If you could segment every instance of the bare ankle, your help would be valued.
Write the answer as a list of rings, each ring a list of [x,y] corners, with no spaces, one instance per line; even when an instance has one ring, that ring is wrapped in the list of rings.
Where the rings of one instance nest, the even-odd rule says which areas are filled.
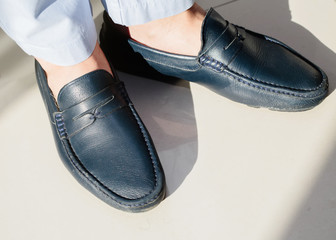
[[[69,66],[61,66],[53,64],[37,58],[37,60],[45,71],[48,79],[48,84],[54,95],[57,100],[58,94],[62,87],[73,80],[95,70],[101,69],[105,70],[111,74],[112,72],[110,67],[106,59],[104,54],[100,48],[98,42],[92,54],[87,59],[82,62],[75,65]]]
[[[133,26],[129,26],[130,35],[133,39],[141,43],[157,49],[173,53],[187,55],[197,55],[201,46],[201,26],[206,13],[201,7],[195,4],[191,8],[182,13],[169,17],[149,22],[145,24]]]

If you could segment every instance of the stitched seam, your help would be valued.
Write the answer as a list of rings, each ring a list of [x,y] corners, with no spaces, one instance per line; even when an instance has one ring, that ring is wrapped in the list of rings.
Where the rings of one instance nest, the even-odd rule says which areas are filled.
[[[151,191],[147,194],[144,195],[137,198],[132,199],[121,196],[113,191],[113,190],[106,186],[100,179],[100,178],[95,175],[96,174],[88,173],[91,175],[99,182],[101,182],[99,183],[110,191],[123,198],[130,200],[135,200],[140,199],[147,196],[148,195],[152,192],[154,191]],[[70,140],[69,142],[70,146],[72,147]],[[83,167],[85,166],[82,163]],[[76,155],[77,159],[80,159],[77,157]],[[74,150],[73,152],[75,153]]]
[[[213,58],[210,57],[206,55],[204,55],[200,57],[199,61],[201,65],[206,66],[218,72],[222,72],[228,67],[223,63],[218,61]]]
[[[151,150],[150,149],[149,144],[150,144],[146,133],[141,123],[140,122],[139,117],[135,114],[133,105],[130,105],[130,110],[131,108],[134,117],[136,118],[138,126],[140,127],[141,131],[147,147],[148,152],[150,155],[151,160],[154,171],[155,181],[155,188],[158,184],[157,179],[157,171],[154,163],[153,154]],[[149,193],[149,194],[154,191],[154,189]]]
[[[75,152],[73,150],[73,153],[86,171],[86,172],[81,171],[76,165],[76,164],[72,159],[68,151],[66,151],[68,155],[69,158],[73,164],[73,165],[82,175],[84,177],[89,181],[96,187],[97,187],[97,190],[110,199],[120,204],[121,205],[128,206],[133,207],[131,206],[138,207],[147,205],[150,203],[159,196],[160,193],[156,195],[151,199],[148,202],[140,204],[126,204],[119,201],[111,197],[106,193],[104,191],[99,185],[101,185],[109,191],[121,197],[123,197],[116,193],[101,182],[100,182],[98,178],[87,170],[79,159]],[[84,174],[87,173],[96,179],[99,183],[99,184],[93,181]],[[144,196],[136,199],[129,199],[125,198],[125,199],[130,200],[136,200],[144,197],[150,194],[152,191],[151,192]],[[70,144],[71,149],[73,149],[72,145],[70,141],[68,141],[69,146]],[[66,146],[63,147],[66,149]],[[62,143],[63,145],[65,144],[63,143]]]
[[[76,164],[73,160],[72,161],[71,154],[65,149],[67,149],[62,140],[61,140],[65,150],[72,164],[82,176],[94,185],[98,191],[108,198],[119,204],[123,206],[131,207],[133,208],[145,206],[150,204],[160,197],[158,196],[162,193],[160,192],[150,199],[145,203],[137,204],[126,204],[119,201],[113,198],[106,193],[105,193],[104,189],[102,189],[100,185],[101,185],[109,191],[121,197],[123,196],[121,196],[108,187],[103,183],[94,175],[87,170],[79,159],[74,150],[73,153],[80,164],[81,164],[82,168],[86,170],[86,172],[83,172]],[[157,177],[156,170],[154,164],[154,163],[150,150],[148,149],[148,145],[146,139],[145,140],[146,144],[152,160],[152,164],[154,169],[155,175],[155,188],[158,184],[157,183]],[[154,187],[153,190],[141,197],[134,199],[130,199],[126,198],[124,199],[131,200],[137,200],[145,197],[151,194],[154,190]],[[98,184],[86,176],[85,173],[89,174],[90,176],[94,177],[99,184]],[[68,143],[71,148],[72,150],[73,148],[71,142],[67,140]],[[132,111],[132,112],[134,116],[133,109]],[[121,92],[124,94],[124,91]]]
[[[131,200],[135,200],[143,198],[151,194],[154,190],[157,185],[158,185],[157,180],[157,176],[156,169],[154,163],[154,162],[151,151],[150,151],[147,138],[146,138],[144,133],[143,128],[139,122],[138,118],[133,111],[133,110],[130,104],[129,107],[131,108],[133,116],[136,118],[137,122],[137,123],[140,128],[146,144],[147,148],[148,151],[151,158],[152,165],[154,169],[155,181],[155,185],[153,189],[151,191],[144,195],[138,198],[134,199],[129,199]],[[128,102],[125,95],[124,88],[123,88],[120,83],[119,86],[118,86],[121,91],[124,98],[124,100]],[[101,183],[103,186],[113,192],[112,190],[102,183]],[[92,174],[98,181],[99,179],[99,178]],[[129,205],[132,206],[137,206],[135,205]],[[118,195],[120,194],[114,193]],[[121,204],[123,203],[118,202]],[[141,205],[146,205],[144,204],[143,204]],[[126,199],[128,199],[127,197]]]
[[[59,136],[61,137],[59,138],[67,138],[68,134],[66,129],[65,124],[63,117],[64,116],[60,113],[56,113],[55,115],[54,113],[55,127],[57,128]]]
[[[151,150],[150,151],[149,143],[150,145],[147,134],[144,129],[143,125],[142,125],[140,120],[138,116],[135,112],[134,107],[132,104],[129,104],[130,110],[131,108],[132,113],[136,120],[138,125],[139,126],[146,144],[148,152],[150,156],[152,164],[154,170],[155,182],[155,186],[151,192],[146,195],[148,195],[153,192],[155,187],[158,186],[157,176],[157,172],[156,167],[154,163],[153,154]],[[119,88],[121,91],[125,100],[125,101],[129,102],[128,99],[130,98],[128,98],[123,85],[124,84],[120,83]]]
[[[97,188],[95,189],[107,198],[113,201],[122,206],[124,206],[132,208],[136,208],[145,206],[150,204],[156,201],[158,198],[163,192],[161,191],[146,202],[145,203],[137,204],[126,204],[121,202],[107,194],[105,191],[108,191],[113,193],[119,196],[119,195],[115,193],[110,189],[107,187],[102,183],[86,169],[79,159],[76,155],[70,142],[70,141],[63,139],[58,139],[60,140],[64,150],[67,155],[69,160],[73,167],[77,170],[79,174],[92,184],[92,185]],[[78,162],[76,163],[72,157],[71,158],[72,154],[68,152],[67,147],[63,141],[67,141],[69,145],[73,152],[74,156],[77,160]],[[37,73],[38,78],[39,76],[40,85],[43,86],[42,80],[44,77],[40,71],[43,71],[42,67],[39,72],[38,70]],[[86,176],[86,174],[90,175],[95,178],[97,182],[93,181],[93,180]],[[53,97],[50,88],[47,88],[48,94],[49,94]],[[78,164],[80,164],[83,169],[85,169],[85,171],[81,170],[77,165]],[[54,98],[53,99],[55,104],[56,107],[57,105]],[[103,189],[100,185],[101,185],[107,189]],[[130,200],[138,200],[136,199],[127,199]],[[56,123],[52,122],[53,126]],[[41,91],[42,95],[43,97],[43,93]],[[157,185],[157,180],[156,182],[156,187]],[[46,108],[49,110],[49,107]]]
[[[228,71],[229,70],[236,74],[250,79],[261,83],[267,84],[278,87],[282,87],[287,88],[291,90],[306,91],[313,91],[317,90],[321,88],[324,82],[322,80],[321,84],[317,87],[315,88],[305,89],[307,88],[300,89],[288,87],[272,83],[267,82],[253,78],[241,73],[236,72],[228,67]]]
[[[237,80],[237,81],[249,86],[262,90],[279,94],[282,94],[290,96],[306,98],[310,98],[315,97],[320,95],[322,94],[313,94],[305,96],[306,95],[291,93],[285,91],[277,90],[276,90],[264,87],[259,86],[249,82],[245,81],[244,80],[237,77],[233,75],[228,72],[233,79]]]
[[[290,51],[296,55],[297,55],[305,61],[307,62],[307,61],[303,56],[299,54],[294,50],[289,47],[285,44],[279,41],[273,39],[267,36],[264,36],[265,40],[266,40],[281,46],[282,47]],[[323,80],[319,86],[315,88],[305,89],[301,89],[289,88],[295,90],[299,90],[312,91],[317,90],[323,86],[324,81]],[[242,76],[249,78],[256,81],[260,81],[260,82],[276,86],[283,87],[285,86],[283,86],[274,84],[266,82],[264,82],[260,80],[251,78],[247,76],[242,74]],[[233,70],[230,71],[234,72]],[[239,74],[238,72],[237,74]]]
[[[287,87],[275,84],[270,83],[253,78],[252,78],[248,76],[237,72],[233,70],[227,66],[223,63],[209,56],[203,56],[200,59],[200,63],[203,65],[211,68],[218,72],[222,72],[226,69],[234,73],[235,74],[249,79],[255,81],[265,84],[269,84],[269,85],[277,87],[282,87],[290,89],[288,90],[314,91],[320,89],[324,85],[324,81],[322,81],[320,85],[318,87],[311,89],[299,89]],[[302,95],[296,95],[299,96],[304,96]],[[282,92],[285,93],[287,92]]]

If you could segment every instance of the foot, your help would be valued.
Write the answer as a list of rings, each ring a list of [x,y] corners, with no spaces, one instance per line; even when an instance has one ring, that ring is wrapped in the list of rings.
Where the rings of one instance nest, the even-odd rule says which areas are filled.
[[[149,43],[146,39],[140,40],[133,33],[133,40],[123,32],[118,32],[118,27],[104,14],[104,25],[100,35],[101,43],[111,62],[116,62],[115,66],[121,70],[144,76],[151,77],[149,73],[156,71],[165,75],[201,84],[213,91],[234,101],[257,107],[265,107],[273,110],[286,111],[301,111],[310,109],[320,103],[326,96],[328,92],[328,82],[327,77],[323,71],[289,47],[267,36],[253,32],[229,23],[214,10],[210,9],[205,17],[202,33],[203,38],[202,49],[197,56],[182,56],[177,54],[185,54],[187,49],[195,51],[196,47],[177,49],[171,48],[183,46],[175,42],[189,43],[180,37],[173,35],[169,32],[165,34],[157,34],[156,37],[161,41]],[[168,35],[170,40],[160,39],[160,35],[165,39]],[[125,51],[118,50],[123,44]],[[190,46],[196,42],[189,41]],[[124,60],[125,52],[128,59]],[[165,51],[173,52],[168,55]],[[186,35],[191,36],[189,31]],[[167,30],[163,25],[162,29]]]
[[[42,59],[36,58],[46,73],[48,81],[48,84],[54,95],[56,100],[59,92],[63,86],[75,79],[95,70],[101,69],[105,70],[111,74],[112,72],[108,62],[98,43],[97,42],[94,50],[90,57],[83,61],[75,65],[69,66],[61,66],[53,64]]]
[[[79,183],[96,196],[110,205],[118,209],[130,212],[139,212],[148,210],[158,205],[165,196],[165,180],[163,171],[153,144],[147,131],[129,98],[122,82],[115,79],[104,70],[93,71],[80,77],[63,87],[58,97],[58,103],[56,104],[49,88],[46,75],[40,64],[36,63],[35,67],[37,82],[49,116],[50,122],[58,152],[64,164]]]
[[[149,22],[145,24],[132,26],[129,27],[130,36],[135,40],[147,46],[171,53],[184,55],[197,56],[201,46],[201,33],[202,23],[206,13],[199,5],[195,4],[185,12],[173,16]]]

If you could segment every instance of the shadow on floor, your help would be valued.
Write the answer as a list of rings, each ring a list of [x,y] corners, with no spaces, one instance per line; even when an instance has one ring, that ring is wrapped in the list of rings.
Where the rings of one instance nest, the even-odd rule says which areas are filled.
[[[283,234],[282,240],[329,240],[336,239],[336,160],[336,150],[333,150],[328,156],[327,163],[311,190],[309,194],[301,206],[295,217],[290,224],[287,232]],[[336,145],[336,138],[333,144]]]
[[[169,84],[159,81],[138,77],[123,73],[119,73],[119,77],[124,81],[130,96],[138,112],[148,129],[153,139],[165,172],[168,192],[167,197],[171,194],[182,184],[184,180],[191,171],[197,160],[198,148],[198,142],[197,127],[195,117],[193,101],[190,89],[184,85],[174,84]]]

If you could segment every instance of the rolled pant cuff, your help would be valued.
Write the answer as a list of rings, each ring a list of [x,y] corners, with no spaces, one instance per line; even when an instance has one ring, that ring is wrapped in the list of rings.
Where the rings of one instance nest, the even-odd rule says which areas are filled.
[[[180,13],[190,8],[194,4],[194,0],[165,0],[155,1],[151,0],[131,1],[122,1],[121,0],[117,1],[103,2],[105,8],[115,23],[127,26],[143,24],[147,22],[163,18],[172,16]]]

